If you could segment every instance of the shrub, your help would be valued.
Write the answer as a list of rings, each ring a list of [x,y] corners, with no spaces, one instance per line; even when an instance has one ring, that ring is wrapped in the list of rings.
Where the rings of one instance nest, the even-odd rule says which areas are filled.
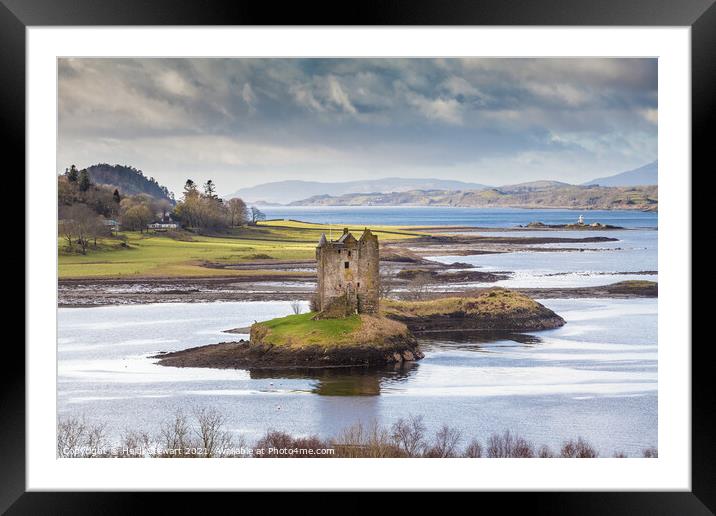
[[[368,427],[359,422],[343,430],[332,444],[336,450],[336,456],[346,458],[385,458],[406,457],[405,453],[395,444],[389,432],[375,421]]]
[[[642,450],[642,454],[644,458],[658,458],[658,449],[654,447],[650,447]]]
[[[303,437],[295,438],[285,432],[273,430],[269,430],[257,443],[255,447],[256,451],[254,456],[258,458],[321,458],[332,457],[332,455],[303,453],[291,453],[291,450],[317,450],[330,448],[330,445],[316,436]]]
[[[524,438],[512,435],[508,429],[502,435],[498,434],[494,434],[489,438],[487,452],[487,456],[491,458],[531,458],[535,456],[534,450],[532,444],[527,441]]]
[[[563,443],[560,453],[560,457],[565,458],[596,458],[598,455],[597,451],[588,443],[580,437],[575,441],[571,439]]]
[[[109,444],[106,439],[106,424],[102,423],[91,425],[83,419],[72,417],[58,420],[57,429],[57,457],[107,457],[110,453]]]
[[[461,433],[458,429],[452,428],[447,425],[443,425],[436,433],[434,441],[427,450],[425,454],[426,457],[437,458],[450,458],[458,456],[458,444],[462,437]]]
[[[478,458],[482,457],[482,446],[480,442],[476,439],[472,439],[469,443],[464,452],[464,456],[468,458]]]
[[[537,455],[540,458],[553,458],[556,456],[555,455],[551,449],[547,446],[546,445],[542,445],[539,449]]]

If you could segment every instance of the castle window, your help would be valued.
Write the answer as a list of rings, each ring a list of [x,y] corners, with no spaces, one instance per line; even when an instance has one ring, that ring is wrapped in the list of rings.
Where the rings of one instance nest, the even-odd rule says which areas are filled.
[[[349,262],[345,261],[347,262],[344,262],[344,268],[347,269],[349,268]]]
[[[357,285],[358,288],[360,288],[360,282],[358,282]]]
[[[349,249],[348,254],[349,259],[351,256],[351,252]]]

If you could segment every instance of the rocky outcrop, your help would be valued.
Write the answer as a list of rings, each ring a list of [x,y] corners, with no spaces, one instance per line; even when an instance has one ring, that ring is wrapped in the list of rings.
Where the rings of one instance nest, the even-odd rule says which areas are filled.
[[[336,367],[374,367],[392,364],[396,365],[419,360],[425,355],[418,348],[416,339],[412,337],[400,341],[396,340],[390,345],[384,345],[378,348],[366,345],[347,346],[328,348],[313,346],[290,348],[285,347],[250,343],[246,341],[228,342],[192,348],[180,351],[160,354],[153,357],[159,359],[159,365],[178,367],[203,367],[227,369],[298,369]]]
[[[565,320],[550,309],[521,293],[499,288],[494,288],[482,292],[473,297],[441,298],[424,301],[405,301],[387,300],[383,304],[384,315],[405,324],[413,332],[482,330],[487,331],[536,331],[556,328],[565,325]]]

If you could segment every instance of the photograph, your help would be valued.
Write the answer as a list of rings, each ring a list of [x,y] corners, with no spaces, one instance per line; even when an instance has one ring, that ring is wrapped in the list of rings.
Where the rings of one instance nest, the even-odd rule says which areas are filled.
[[[56,57],[57,170],[41,179],[56,193],[56,219],[42,222],[57,227],[56,460],[104,458],[386,458],[498,459],[583,458],[657,459],[659,455],[659,61],[658,57],[150,57]],[[670,174],[688,179],[690,172],[671,160]]]

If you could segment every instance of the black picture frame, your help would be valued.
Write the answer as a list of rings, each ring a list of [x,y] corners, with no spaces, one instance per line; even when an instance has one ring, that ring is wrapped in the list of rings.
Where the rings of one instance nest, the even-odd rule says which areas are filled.
[[[0,110],[4,130],[3,147],[5,160],[10,156],[15,170],[25,170],[25,31],[28,26],[143,25],[466,25],[691,26],[692,46],[692,171],[700,169],[702,176],[712,167],[710,132],[716,121],[716,0],[579,0],[451,0],[395,0],[329,4],[288,2],[280,6],[265,2],[192,0],[182,2],[177,0],[0,0]],[[716,509],[716,450],[713,426],[715,408],[708,340],[692,347],[692,488],[691,492],[489,493],[479,495],[499,500],[501,512],[527,504],[531,514],[713,514]],[[0,510],[13,514],[128,513],[145,508],[150,494],[26,492],[25,403],[25,350],[8,338],[5,347],[6,366],[2,376],[0,439]],[[175,493],[162,494],[163,512],[171,510],[171,505],[180,504],[185,511],[195,504],[207,509],[200,496]],[[216,508],[228,495],[212,493]],[[705,200],[703,191],[691,204]]]

